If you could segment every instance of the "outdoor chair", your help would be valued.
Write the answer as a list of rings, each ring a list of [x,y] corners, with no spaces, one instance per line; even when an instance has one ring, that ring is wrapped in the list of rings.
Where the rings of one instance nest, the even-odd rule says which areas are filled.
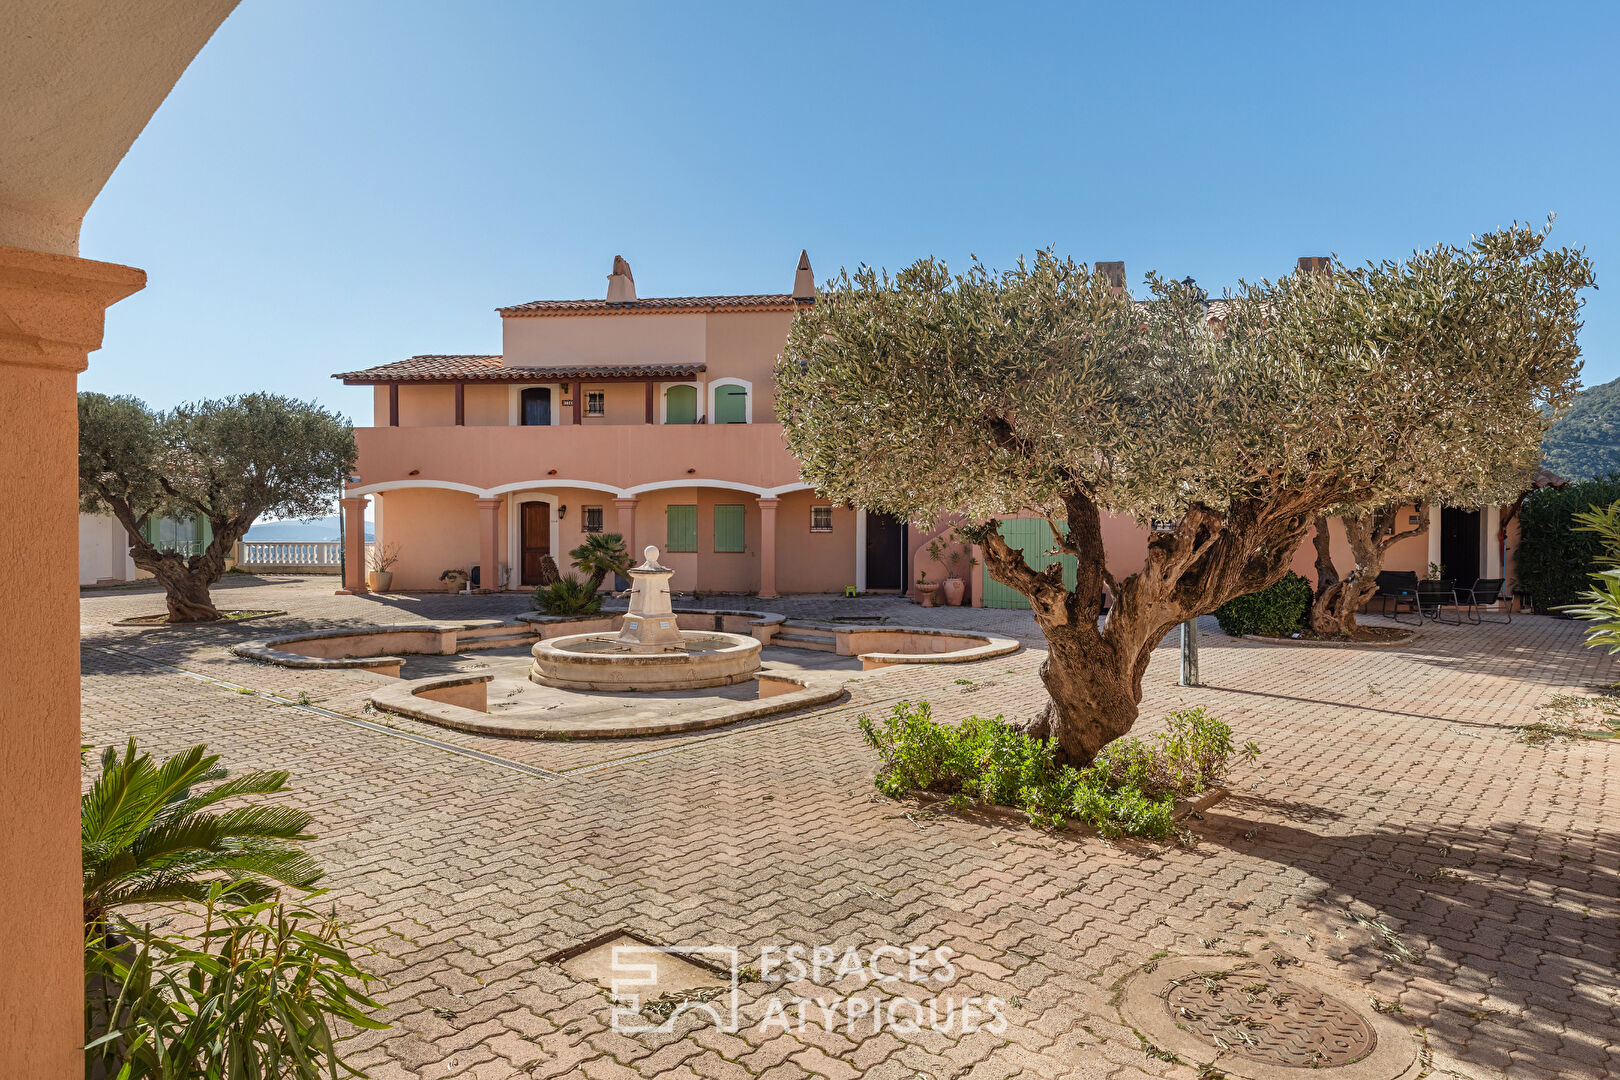
[[[1398,622],[1403,605],[1413,612],[1418,612],[1417,595],[1418,580],[1415,571],[1383,571],[1378,574],[1376,581],[1377,589],[1372,599],[1384,601],[1384,614]]]
[[[1442,621],[1443,607],[1450,606],[1457,608],[1457,622],[1460,626],[1462,621],[1461,606],[1458,599],[1454,581],[1447,579],[1428,579],[1419,581],[1417,585],[1416,601],[1420,618],[1428,618],[1437,622]]]
[[[1457,589],[1456,594],[1460,615],[1465,612],[1469,622],[1476,625],[1486,621],[1481,611],[1484,607],[1501,603],[1503,618],[1499,620],[1493,619],[1488,621],[1511,623],[1512,604],[1511,599],[1503,596],[1504,579],[1477,579],[1469,589]]]

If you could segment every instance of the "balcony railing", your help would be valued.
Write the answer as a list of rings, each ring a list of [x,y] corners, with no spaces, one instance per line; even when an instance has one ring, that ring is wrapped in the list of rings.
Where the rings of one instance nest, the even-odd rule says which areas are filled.
[[[246,571],[338,574],[341,569],[342,543],[335,541],[242,541],[237,544],[236,565]]]

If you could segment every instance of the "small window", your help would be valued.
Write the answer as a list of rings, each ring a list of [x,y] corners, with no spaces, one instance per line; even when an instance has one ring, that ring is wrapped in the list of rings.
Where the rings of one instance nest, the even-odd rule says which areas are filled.
[[[815,533],[831,533],[833,529],[833,506],[812,506],[810,513],[810,532]]]
[[[588,391],[586,394],[585,415],[595,417],[605,416],[605,391]]]
[[[697,549],[697,505],[669,505],[666,509],[666,551],[678,553],[686,552],[695,553]]]
[[[714,507],[714,537],[713,550],[718,553],[736,553],[745,551],[745,506],[738,504],[719,504]]]
[[[741,386],[728,385],[716,388],[715,399],[715,424],[741,424],[747,422],[747,389]]]
[[[583,511],[583,532],[588,533],[600,533],[604,531],[603,506],[584,506]]]

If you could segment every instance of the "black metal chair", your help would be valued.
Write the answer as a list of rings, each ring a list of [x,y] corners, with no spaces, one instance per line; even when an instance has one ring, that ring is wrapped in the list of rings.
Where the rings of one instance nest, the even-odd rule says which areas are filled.
[[[1462,610],[1458,599],[1454,581],[1447,579],[1428,579],[1417,582],[1416,602],[1420,618],[1428,618],[1437,622],[1442,621],[1443,610],[1447,605],[1457,609],[1457,625],[1462,623]]]
[[[1376,591],[1371,599],[1384,601],[1383,614],[1399,622],[1402,605],[1414,612],[1419,612],[1417,598],[1418,580],[1416,572],[1406,571],[1383,571],[1378,574],[1376,581]]]
[[[1457,589],[1456,594],[1460,615],[1465,612],[1469,622],[1476,625],[1486,621],[1480,608],[1501,603],[1502,620],[1492,619],[1487,621],[1511,623],[1512,599],[1503,595],[1504,579],[1494,579],[1477,579],[1469,589]]]

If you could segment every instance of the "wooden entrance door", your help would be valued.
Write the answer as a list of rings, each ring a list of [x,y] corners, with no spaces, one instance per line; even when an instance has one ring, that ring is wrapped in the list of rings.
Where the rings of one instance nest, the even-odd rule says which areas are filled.
[[[537,585],[541,583],[541,566],[543,557],[550,554],[550,540],[549,503],[530,501],[521,504],[521,585]]]
[[[874,511],[866,511],[866,589],[871,590],[905,590],[905,553],[907,527],[905,521]]]

